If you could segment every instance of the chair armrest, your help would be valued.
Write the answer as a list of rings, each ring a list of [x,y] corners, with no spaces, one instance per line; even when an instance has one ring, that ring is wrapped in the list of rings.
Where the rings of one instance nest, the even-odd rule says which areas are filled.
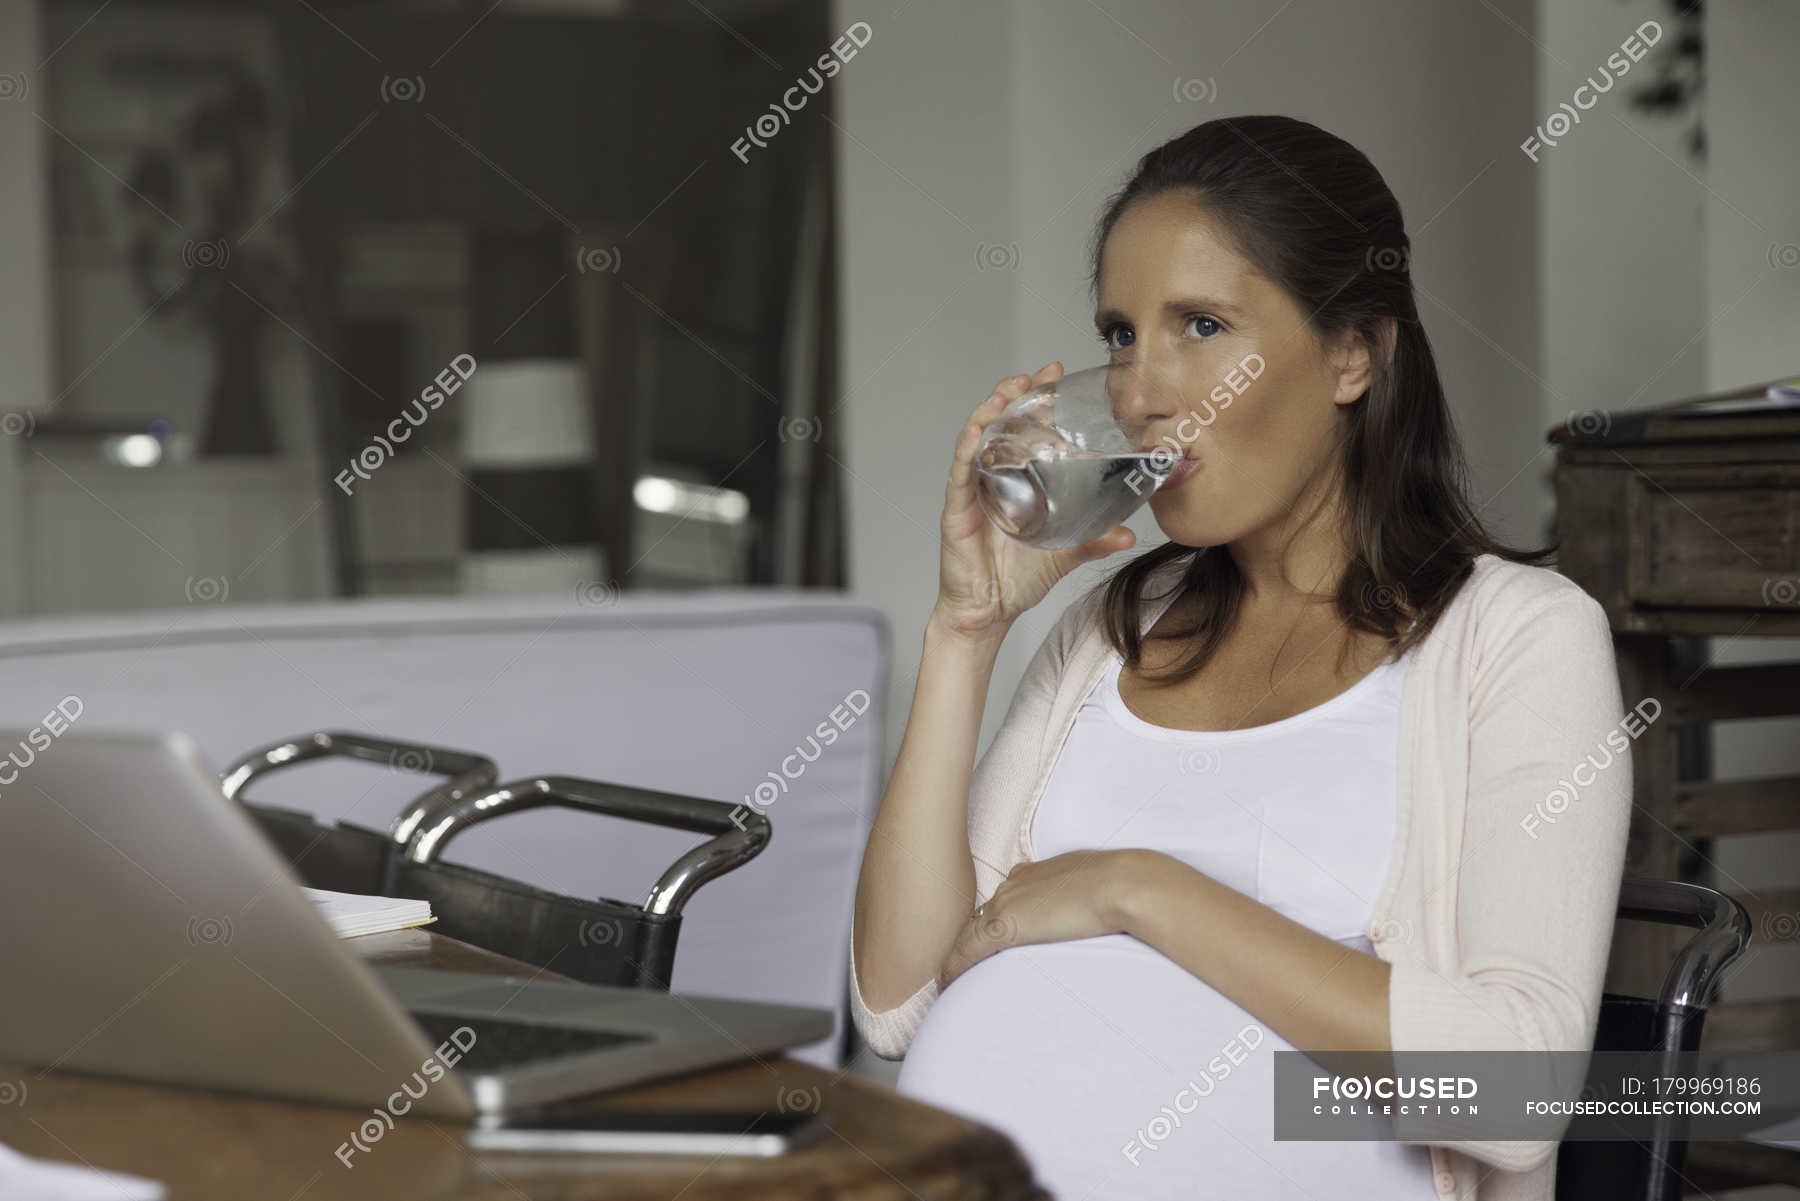
[[[1677,954],[1663,985],[1660,1002],[1702,1008],[1729,968],[1750,947],[1752,927],[1744,907],[1731,897],[1703,886],[1675,881],[1627,879],[1622,882],[1617,912],[1620,919],[1684,925],[1701,930]]]
[[[517,780],[438,805],[415,830],[404,850],[404,860],[420,864],[432,863],[450,840],[475,825],[509,813],[549,806],[572,808],[716,836],[676,859],[652,887],[643,906],[645,913],[678,915],[695,891],[707,881],[739,867],[760,853],[771,837],[772,827],[766,815],[725,803],[625,785],[560,776],[545,776]]]
[[[411,801],[390,827],[389,836],[397,847],[406,846],[420,824],[444,806],[453,804],[469,793],[490,788],[498,779],[498,767],[492,760],[473,753],[343,731],[320,731],[273,743],[249,752],[231,764],[222,775],[222,788],[227,798],[239,799],[245,787],[255,778],[302,762],[329,757],[342,757],[370,763],[384,763],[398,770],[445,776],[445,782]]]

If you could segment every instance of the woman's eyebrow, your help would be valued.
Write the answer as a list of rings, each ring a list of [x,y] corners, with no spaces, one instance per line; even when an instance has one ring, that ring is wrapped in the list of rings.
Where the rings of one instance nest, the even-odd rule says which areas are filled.
[[[1161,307],[1166,315],[1177,317],[1197,311],[1213,313],[1232,319],[1241,318],[1242,312],[1238,307],[1218,299],[1198,297],[1180,297],[1166,300]],[[1115,308],[1106,308],[1097,311],[1094,318],[1096,327],[1102,329],[1113,323],[1130,323],[1125,314]]]

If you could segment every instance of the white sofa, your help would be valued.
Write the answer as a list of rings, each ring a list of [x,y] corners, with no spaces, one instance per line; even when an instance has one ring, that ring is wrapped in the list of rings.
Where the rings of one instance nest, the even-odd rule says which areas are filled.
[[[888,636],[881,612],[824,591],[736,590],[624,593],[594,605],[553,598],[380,599],[283,606],[198,605],[171,612],[0,623],[0,723],[27,729],[70,694],[82,701],[76,729],[181,729],[194,737],[217,769],[252,748],[316,729],[361,731],[485,754],[498,763],[501,780],[549,773],[610,780],[739,804],[751,797],[773,824],[773,837],[759,858],[703,887],[686,909],[671,985],[675,990],[817,1005],[839,1012],[838,1035],[795,1052],[820,1066],[839,1065],[847,1028],[848,919],[861,852],[879,795]],[[561,810],[537,810],[478,825],[449,845],[444,857],[571,895],[641,900],[659,872],[702,836]],[[343,760],[323,760],[254,781],[245,797],[384,829],[402,803],[434,779]],[[836,709],[841,732],[819,751],[806,741]]]

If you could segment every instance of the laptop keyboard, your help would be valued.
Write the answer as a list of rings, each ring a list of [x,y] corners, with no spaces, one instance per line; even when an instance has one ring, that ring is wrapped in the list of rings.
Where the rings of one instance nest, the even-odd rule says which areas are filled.
[[[617,1046],[649,1042],[651,1038],[645,1034],[578,1028],[486,1018],[414,1012],[409,1015],[419,1024],[435,1047],[449,1040],[453,1033],[465,1027],[474,1034],[474,1042],[457,1063],[457,1069],[479,1073],[517,1067],[533,1062]]]

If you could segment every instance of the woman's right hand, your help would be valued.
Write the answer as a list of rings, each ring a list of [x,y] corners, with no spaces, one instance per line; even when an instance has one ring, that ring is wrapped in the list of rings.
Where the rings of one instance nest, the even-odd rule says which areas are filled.
[[[934,616],[947,630],[968,637],[1002,636],[1015,618],[1043,598],[1060,579],[1081,564],[1134,546],[1136,534],[1122,524],[1082,546],[1055,550],[1035,548],[1005,535],[989,521],[977,498],[973,466],[976,450],[986,426],[997,418],[1006,405],[1033,386],[1062,378],[1061,363],[1051,362],[1030,378],[1022,374],[1003,380],[989,397],[976,407],[959,435],[949,475],[941,527],[940,588]]]

